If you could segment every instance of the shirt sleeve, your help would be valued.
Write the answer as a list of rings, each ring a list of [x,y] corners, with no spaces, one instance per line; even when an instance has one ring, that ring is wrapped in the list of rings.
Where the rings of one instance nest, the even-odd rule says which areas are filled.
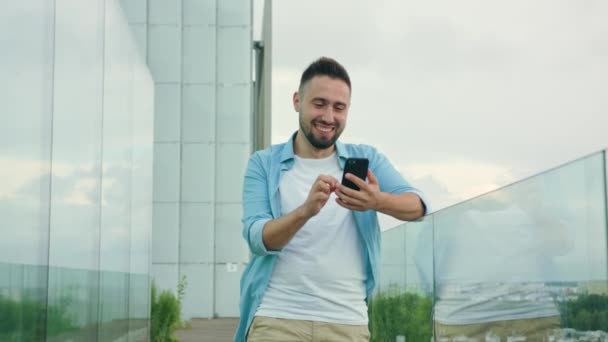
[[[267,249],[263,241],[263,237],[262,232],[266,223],[273,219],[270,203],[270,198],[268,188],[268,177],[267,170],[264,169],[261,158],[259,153],[255,153],[250,158],[245,172],[243,188],[243,236],[247,243],[251,252],[257,255],[262,255],[277,254],[281,251],[271,251]]]
[[[419,190],[411,185],[390,162],[383,154],[374,149],[373,154],[370,159],[371,170],[378,179],[380,187],[380,191],[394,194],[413,193],[417,195],[420,199],[424,208],[424,215],[426,215],[432,210],[424,194]]]

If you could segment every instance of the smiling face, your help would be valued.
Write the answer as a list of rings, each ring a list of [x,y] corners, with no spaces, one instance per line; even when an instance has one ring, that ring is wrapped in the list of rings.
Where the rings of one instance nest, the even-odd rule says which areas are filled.
[[[314,77],[301,87],[300,91],[293,95],[294,108],[299,114],[299,135],[303,135],[314,151],[331,149],[345,128],[348,111],[350,104],[350,88],[345,82],[339,79],[335,79],[328,76],[323,75]]]

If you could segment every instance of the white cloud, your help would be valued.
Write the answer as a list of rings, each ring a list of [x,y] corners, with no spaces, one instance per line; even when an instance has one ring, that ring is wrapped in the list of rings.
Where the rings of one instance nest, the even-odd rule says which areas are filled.
[[[397,168],[412,176],[413,182],[417,180],[428,184],[428,178],[440,186],[435,191],[439,190],[444,192],[444,194],[438,193],[438,195],[447,196],[457,199],[461,201],[489,192],[516,180],[508,168],[493,164],[490,164],[478,161],[462,161],[453,161],[426,163],[413,163]]]

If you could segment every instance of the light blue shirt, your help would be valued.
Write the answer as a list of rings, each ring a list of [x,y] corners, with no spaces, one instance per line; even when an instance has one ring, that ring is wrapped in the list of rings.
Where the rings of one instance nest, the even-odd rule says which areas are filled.
[[[265,223],[281,216],[281,203],[278,189],[284,171],[290,170],[294,164],[294,155],[293,146],[294,134],[288,142],[272,146],[264,150],[255,152],[250,158],[245,174],[243,189],[243,235],[253,255],[241,278],[240,309],[240,321],[234,338],[234,342],[244,342],[249,328],[271,277],[277,255],[282,251],[268,250],[264,245],[262,233]],[[422,200],[428,213],[428,204],[421,192],[411,186],[380,152],[371,146],[365,145],[344,144],[338,141],[336,147],[340,168],[343,169],[347,157],[368,158],[370,168],[378,180],[381,191],[396,194],[409,192],[417,194]],[[381,234],[376,210],[352,211],[364,248],[367,274],[366,289],[366,301],[368,301],[378,281],[380,265],[380,246]]]

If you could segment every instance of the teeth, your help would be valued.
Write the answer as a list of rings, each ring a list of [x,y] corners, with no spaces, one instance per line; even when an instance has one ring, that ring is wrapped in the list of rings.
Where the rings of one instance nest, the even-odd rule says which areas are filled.
[[[324,132],[332,132],[330,131],[334,128],[330,127],[323,127],[317,126],[318,129]]]

